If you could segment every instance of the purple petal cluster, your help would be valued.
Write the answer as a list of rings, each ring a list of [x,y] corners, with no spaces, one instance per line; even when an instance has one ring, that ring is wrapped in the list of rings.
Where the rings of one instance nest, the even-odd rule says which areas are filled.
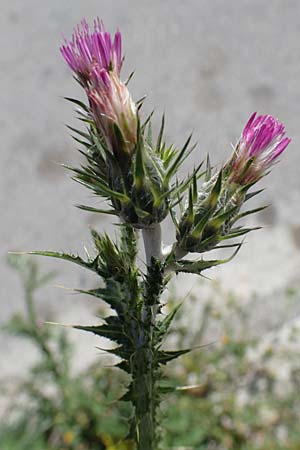
[[[120,31],[115,32],[114,40],[111,36],[105,29],[103,23],[98,18],[94,22],[94,28],[92,32],[87,22],[84,18],[79,25],[74,30],[71,41],[65,39],[65,43],[61,46],[60,50],[64,59],[72,70],[83,79],[89,81],[90,77],[98,75],[103,68],[105,71],[114,70],[119,76],[122,64],[122,41]]]
[[[256,116],[256,113],[253,113],[245,127],[242,134],[241,143],[249,153],[249,157],[260,156],[266,161],[270,162],[277,158],[285,149],[291,140],[286,137],[284,139],[285,132],[285,128],[283,124],[270,115],[264,115]]]
[[[137,110],[126,85],[120,79],[120,73],[123,60],[122,55],[122,40],[120,32],[116,32],[114,38],[106,31],[102,22],[98,19],[94,21],[94,26],[92,32],[85,18],[74,30],[71,41],[65,41],[60,50],[64,59],[77,76],[87,95],[93,119],[106,142],[108,150],[112,152],[120,152],[120,142],[116,142],[115,126],[117,126],[122,136],[122,151],[130,154],[133,150],[136,142],[137,124]]]
[[[232,160],[231,171],[231,180],[243,184],[251,183],[259,178],[272,164],[290,143],[291,139],[285,136],[285,126],[271,115],[258,115],[253,112],[243,131],[240,139],[237,145]]]

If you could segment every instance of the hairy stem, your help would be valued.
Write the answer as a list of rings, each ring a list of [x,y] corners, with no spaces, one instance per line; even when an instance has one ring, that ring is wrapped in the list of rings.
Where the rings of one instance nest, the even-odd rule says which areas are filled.
[[[156,391],[156,382],[155,377],[157,370],[155,358],[155,346],[153,340],[153,333],[162,285],[162,280],[157,274],[160,269],[160,262],[162,254],[161,229],[159,223],[151,227],[143,229],[143,237],[146,257],[147,271],[143,294],[143,300],[140,321],[139,338],[138,347],[134,356],[133,391],[133,396],[135,404],[135,431],[137,446],[137,450],[156,450],[157,446],[156,413],[158,398]]]

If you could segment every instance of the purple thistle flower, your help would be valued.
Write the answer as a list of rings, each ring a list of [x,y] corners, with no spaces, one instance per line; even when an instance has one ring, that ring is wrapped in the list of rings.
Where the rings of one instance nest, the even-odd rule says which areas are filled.
[[[230,162],[230,181],[243,185],[257,181],[274,162],[290,143],[291,139],[285,136],[285,128],[283,124],[270,115],[257,115],[253,113],[246,125],[238,142]]]
[[[65,39],[65,43],[60,48],[61,54],[71,69],[87,84],[90,80],[91,73],[96,69],[100,70],[104,69],[108,71],[115,71],[119,76],[121,71],[122,61],[122,41],[120,31],[116,32],[113,41],[111,36],[105,29],[102,21],[98,17],[94,22],[94,29],[92,32],[87,22],[84,18],[79,25],[74,30],[71,41]]]
[[[91,113],[99,131],[105,139],[109,151],[119,155],[126,154],[130,155],[135,147],[137,130],[137,109],[126,86],[120,79],[120,73],[123,60],[122,55],[122,42],[121,35],[118,30],[113,38],[105,29],[102,21],[98,18],[94,22],[94,28],[93,32],[84,18],[75,29],[70,42],[65,39],[65,43],[60,49],[63,57],[69,66],[76,74],[88,97]],[[116,137],[116,125],[120,131],[122,139]]]

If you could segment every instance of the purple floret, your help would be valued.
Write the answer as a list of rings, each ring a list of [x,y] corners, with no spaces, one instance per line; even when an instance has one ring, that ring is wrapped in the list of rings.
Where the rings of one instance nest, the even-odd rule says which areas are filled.
[[[257,117],[255,112],[250,118],[243,131],[240,143],[250,157],[257,157],[261,156],[265,161],[273,161],[286,148],[290,141],[290,138],[283,138],[285,134],[285,128],[283,124],[270,115],[262,115]]]
[[[291,139],[285,136],[285,126],[271,115],[258,115],[253,113],[247,123],[238,142],[230,164],[231,169],[230,180],[242,185],[254,182],[258,180],[274,162],[290,143]]]
[[[122,39],[119,31],[116,32],[113,41],[110,34],[106,31],[102,22],[98,19],[94,21],[94,29],[92,32],[87,22],[84,18],[79,25],[74,30],[71,41],[65,39],[65,43],[60,48],[61,54],[71,69],[78,75],[88,80],[93,70],[99,70],[104,69],[108,71],[113,69],[119,76],[122,64]]]

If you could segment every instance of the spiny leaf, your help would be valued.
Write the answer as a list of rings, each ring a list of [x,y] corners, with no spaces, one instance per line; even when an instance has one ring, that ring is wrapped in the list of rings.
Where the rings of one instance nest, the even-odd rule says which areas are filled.
[[[109,215],[113,215],[118,216],[117,211],[112,209],[110,210],[98,209],[93,207],[77,204],[79,205],[74,205],[78,208],[82,210],[89,211],[89,212],[105,214]]]
[[[214,208],[217,204],[221,190],[222,186],[222,170],[220,170],[218,177],[214,186],[208,198],[208,203],[211,208]]]
[[[139,189],[141,188],[145,180],[145,171],[143,153],[143,146],[141,142],[138,142],[136,150],[135,169],[134,176],[135,186],[138,190]]]
[[[194,169],[192,182],[193,186],[193,202],[195,203],[197,201],[198,197],[197,179],[196,174],[196,169]],[[198,166],[197,171],[199,170],[202,164]]]
[[[89,172],[88,169],[84,170],[85,169],[79,169],[71,167],[65,165],[63,166],[67,168],[72,171],[76,174],[74,179],[81,184],[93,190],[97,193],[104,197],[111,197],[117,199],[123,203],[127,203],[130,201],[129,197],[125,194],[111,189],[97,176]]]
[[[176,187],[172,187],[170,191],[173,197],[184,192],[190,185],[192,183],[194,184],[200,178],[205,174],[205,172],[199,173],[198,174],[203,164],[203,160],[198,166],[198,167],[194,169],[193,173],[184,180],[179,183],[180,182],[177,182]],[[196,185],[196,189],[197,191],[197,187]]]
[[[205,227],[212,213],[213,212],[211,208],[207,208],[205,212],[199,221],[193,229],[191,233],[192,236],[197,239],[201,239],[200,238]]]
[[[247,184],[243,185],[239,191],[239,193],[244,194],[246,194],[249,190],[250,189],[259,181],[268,174],[266,173],[265,173],[253,181]]]
[[[78,138],[75,136],[71,135],[72,138],[77,142],[88,149],[90,149],[91,145],[91,143],[89,142],[83,141],[83,140]]]
[[[240,206],[241,205],[238,205],[231,208],[226,211],[219,214],[213,217],[213,218],[209,223],[210,226],[214,227],[218,227],[222,225],[225,221],[229,219],[239,210]]]
[[[263,227],[255,227],[251,228],[238,228],[232,229],[230,233],[221,237],[220,240],[226,240],[231,239],[247,234],[252,231],[261,229]]]
[[[166,335],[171,325],[174,318],[181,307],[183,303],[181,301],[181,303],[175,306],[172,310],[162,321],[158,323],[156,333],[156,338],[158,342]]]
[[[80,257],[75,255],[63,253],[62,252],[40,251],[32,251],[27,253],[31,255],[44,256],[51,257],[60,259],[72,262],[76,264],[91,270],[97,272],[97,259],[95,259],[91,261],[85,261]]]
[[[164,144],[161,150],[161,158],[163,162],[164,169],[167,169],[169,166],[171,162],[175,157],[177,153],[177,149],[175,148],[173,144],[168,147]]]
[[[145,95],[139,99],[135,102],[138,107],[139,110],[142,106],[144,102],[147,97],[147,95]]]
[[[190,185],[189,192],[189,198],[187,214],[187,221],[191,224],[193,223],[194,217],[193,199],[192,187]]]
[[[119,368],[119,369],[124,371],[129,374],[131,373],[131,370],[130,365],[126,360],[122,360],[122,361],[118,363],[113,367]]]
[[[151,147],[152,143],[152,133],[151,118],[153,117],[154,111],[152,111],[148,116],[144,122],[143,123],[141,127],[142,131],[144,132],[148,124],[148,131],[147,135],[146,140]]]
[[[156,145],[157,152],[159,153],[161,151],[163,135],[164,131],[165,121],[165,116],[163,113],[161,124]]]
[[[195,226],[191,234],[195,239],[200,238],[203,231],[210,217],[214,211],[217,205],[222,186],[222,170],[220,170],[218,177],[213,187],[213,188],[206,201],[206,210],[202,216],[199,221]]]
[[[116,297],[113,292],[111,292],[107,289],[98,288],[96,289],[89,290],[75,289],[75,292],[92,296],[97,298],[103,301],[108,304],[111,308],[118,312],[123,312],[122,296],[121,298],[121,296],[117,298]]]
[[[75,99],[68,97],[64,97],[64,99],[70,102],[75,104],[84,110],[84,111],[89,112],[90,112],[90,111],[87,105],[86,105],[82,102],[76,99]]]
[[[96,230],[92,228],[91,231],[91,236],[92,234],[93,241],[101,257],[105,257],[109,255],[112,258],[118,255],[118,249],[116,245],[111,240],[107,234],[100,235]]]
[[[211,171],[212,173],[211,167],[209,153],[207,156],[206,165],[206,169],[205,182],[209,181],[211,178]]]
[[[231,248],[238,247],[243,243],[241,242],[232,244],[224,245],[219,245],[214,248],[216,249]]]
[[[271,205],[265,205],[261,207],[260,207],[250,210],[245,211],[236,216],[235,221],[235,222],[244,217],[249,215],[257,213],[261,211],[262,211],[270,206]]]
[[[184,197],[183,194],[182,196],[177,198],[174,202],[170,204],[170,208],[173,209],[178,205],[180,206],[181,213],[182,215],[182,201]]]
[[[82,131],[72,127],[68,125],[67,124],[67,128],[79,135],[83,137],[89,141],[90,141],[90,134],[86,133]]]
[[[168,170],[165,179],[165,185],[168,185],[170,179],[173,175],[179,168],[182,162],[183,162],[183,158],[186,156],[185,154],[190,143],[192,137],[192,133],[188,138],[180,152],[178,154],[175,160],[171,166]],[[191,150],[188,153],[189,155],[192,150]]]
[[[105,324],[98,326],[83,326],[77,325],[73,327],[73,328],[93,333],[94,334],[105,338],[115,342],[120,345],[126,345],[126,348],[129,348],[130,342],[126,336],[124,332],[123,327],[117,324]],[[112,350],[114,349],[109,349]]]
[[[228,258],[227,259],[213,260],[203,260],[203,259],[196,261],[185,260],[177,261],[174,268],[175,272],[193,273],[197,274],[201,274],[201,272],[215,266],[219,265],[224,264],[232,260],[236,255],[240,249],[242,244],[238,244],[237,248],[233,254]]]
[[[184,350],[170,351],[159,351],[157,355],[157,358],[158,364],[163,365],[164,365],[173,360],[185,354],[189,353],[192,349],[182,349]]]
[[[259,194],[265,190],[264,188],[259,190],[258,190],[251,193],[247,193],[245,197],[245,202],[249,200],[255,196]]]
[[[160,196],[160,200],[161,202],[167,197],[172,196],[173,200],[175,198],[179,199],[181,194],[188,189],[195,175],[197,179],[203,175],[203,173],[197,175],[203,163],[202,161],[196,169],[195,169],[193,173],[184,180],[180,182],[176,178],[176,182],[172,185],[170,189],[166,191]],[[183,210],[181,210],[181,214],[183,214]],[[165,185],[165,180],[164,183]]]
[[[131,80],[133,77],[135,73],[133,70],[129,75],[124,83],[125,85],[129,85],[128,84]]]
[[[168,385],[159,385],[158,387],[157,385],[158,392],[163,395],[165,394],[174,393],[176,390],[177,389],[176,386]]]

